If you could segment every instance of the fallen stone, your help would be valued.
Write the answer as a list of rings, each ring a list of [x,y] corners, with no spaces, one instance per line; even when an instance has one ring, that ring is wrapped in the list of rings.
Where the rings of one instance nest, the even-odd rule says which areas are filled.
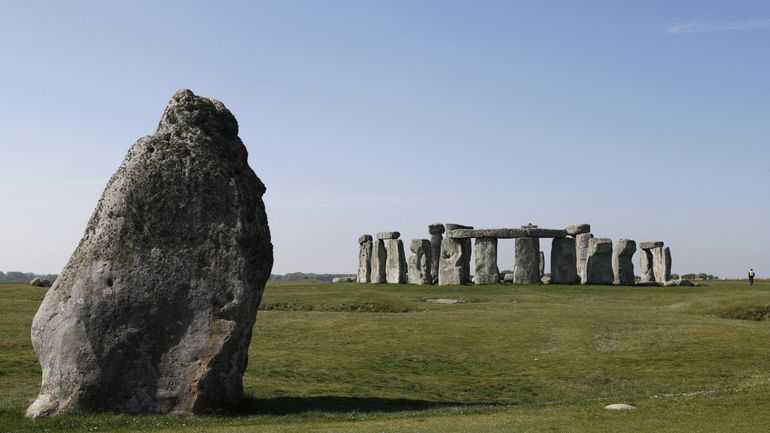
[[[332,283],[346,283],[355,282],[355,279],[352,277],[336,277],[332,279]]]
[[[435,304],[443,304],[447,305],[460,304],[464,304],[466,301],[462,299],[453,299],[443,298],[440,298],[436,299],[428,299],[424,302]]]
[[[664,246],[664,242],[662,241],[649,241],[647,242],[641,242],[639,245],[639,249],[646,250],[662,247]]]
[[[463,283],[464,272],[463,270],[462,241],[448,238],[442,240],[439,264],[438,285],[458,285]]]
[[[514,276],[513,272],[508,272],[504,274],[503,275],[502,279],[503,283],[512,284],[514,281]]]
[[[44,287],[44,283],[43,279],[39,278],[33,278],[35,279],[31,280],[29,284],[32,286],[39,287]]]
[[[387,252],[383,240],[378,239],[373,241],[372,255],[371,262],[371,267],[370,282],[376,284],[381,284],[386,282],[387,256]]]
[[[517,238],[515,244],[514,273],[513,280],[514,284],[540,284],[539,261],[539,238],[526,238]]]
[[[576,284],[580,282],[577,271],[576,238],[555,238],[552,240],[551,255],[551,280],[553,284]]]
[[[632,258],[636,251],[636,245],[635,241],[626,239],[620,239],[617,243],[617,247],[615,251],[615,258],[613,267],[615,284],[624,285],[634,285],[635,281],[634,267]]]
[[[541,283],[546,285],[551,284],[552,280],[550,276],[544,275],[546,276],[541,277]]]
[[[400,236],[400,232],[394,231],[390,231],[388,232],[381,232],[377,234],[377,239],[384,240],[398,239]]]
[[[154,134],[136,141],[108,183],[76,250],[44,299],[32,323],[32,343],[43,371],[40,393],[25,414],[32,419],[66,413],[108,412],[125,413],[173,413],[190,414],[237,407],[243,396],[242,378],[258,307],[273,263],[273,253],[263,200],[265,187],[247,163],[247,150],[239,138],[237,121],[222,103],[183,90],[174,94]]]
[[[478,285],[497,284],[500,282],[500,277],[497,262],[497,250],[498,242],[496,238],[476,238],[475,243],[475,274],[474,283]]]
[[[615,404],[611,404],[604,407],[604,409],[609,410],[633,410],[637,408],[635,406],[621,403],[617,403]]]
[[[565,227],[565,231],[567,235],[571,236],[575,236],[581,234],[589,233],[591,230],[590,224],[572,224]]]
[[[404,248],[402,239],[388,239],[385,244],[387,254],[386,263],[386,282],[390,284],[405,284],[407,281],[407,266]]]
[[[432,283],[431,268],[431,245],[429,240],[425,239],[413,239],[410,244],[411,255],[408,263],[408,281],[410,284],[425,285]]]
[[[613,284],[614,278],[612,259],[612,243],[611,239],[605,238],[592,238],[589,242],[589,247],[588,258],[586,266],[586,284]]]

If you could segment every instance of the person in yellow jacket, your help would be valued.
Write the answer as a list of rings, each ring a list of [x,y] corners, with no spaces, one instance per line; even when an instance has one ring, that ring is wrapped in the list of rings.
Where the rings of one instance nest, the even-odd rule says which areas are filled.
[[[748,272],[748,276],[750,284],[751,285],[753,285],[755,274],[756,273],[752,270],[754,269],[750,269],[749,274]]]

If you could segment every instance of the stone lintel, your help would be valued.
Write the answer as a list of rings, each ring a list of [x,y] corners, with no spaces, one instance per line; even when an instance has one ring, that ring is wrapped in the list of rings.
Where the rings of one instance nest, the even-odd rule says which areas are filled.
[[[491,238],[506,239],[526,237],[539,238],[564,238],[567,234],[565,230],[559,229],[529,228],[523,229],[507,228],[501,229],[458,229],[447,231],[447,237],[454,239],[481,238],[486,237]]]
[[[400,238],[400,232],[395,231],[391,231],[389,232],[381,232],[377,234],[377,238],[381,240],[396,239]]]
[[[653,249],[654,248],[663,247],[665,242],[661,241],[649,241],[647,242],[642,242],[639,244],[639,248],[643,250]]]

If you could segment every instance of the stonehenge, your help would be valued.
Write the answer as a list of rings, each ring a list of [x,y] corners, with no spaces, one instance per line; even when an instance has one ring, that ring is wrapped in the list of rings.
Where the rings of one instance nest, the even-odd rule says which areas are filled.
[[[632,258],[637,249],[635,241],[626,239],[620,239],[617,243],[613,271],[614,269],[614,283],[620,285],[634,285],[635,279],[634,268]]]
[[[399,231],[379,232],[374,240],[369,234],[359,237],[359,282],[399,284],[478,285],[498,284],[506,282],[517,284],[578,284],[635,285],[637,278],[644,284],[663,285],[671,280],[671,252],[661,241],[638,243],[641,277],[634,276],[633,256],[637,251],[637,242],[627,239],[619,239],[614,250],[612,239],[593,237],[590,224],[571,224],[562,229],[549,229],[530,224],[514,228],[475,229],[466,225],[433,223],[427,226],[430,239],[413,239],[410,244],[411,257],[407,261]],[[513,271],[500,272],[498,265],[498,243],[500,239],[515,239]],[[545,254],[540,249],[540,238],[551,238],[550,274],[546,272]],[[471,254],[474,258],[474,271],[471,277]]]
[[[608,238],[591,238],[589,242],[588,253],[586,264],[586,279],[582,284],[613,284],[614,280],[614,276],[612,264],[612,241]]]
[[[432,250],[430,241],[427,239],[413,239],[410,244],[410,250],[412,254],[409,259],[408,264],[408,277],[407,279],[409,284],[423,285],[432,283],[432,275],[431,271],[432,261]]]
[[[371,282],[371,261],[373,245],[373,238],[369,235],[364,235],[359,238],[359,264],[357,278],[357,282],[362,283],[367,283]]]

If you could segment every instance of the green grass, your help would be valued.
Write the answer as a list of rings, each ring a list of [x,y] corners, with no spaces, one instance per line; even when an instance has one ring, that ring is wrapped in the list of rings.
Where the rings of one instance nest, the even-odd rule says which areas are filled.
[[[453,431],[614,432],[767,431],[770,427],[770,307],[770,283],[717,281],[701,287],[505,286],[428,287],[314,283],[310,282],[269,284],[257,320],[244,382],[248,399],[230,415],[183,417],[111,415],[67,416],[35,421],[23,419],[23,411],[36,394],[41,374],[29,341],[30,322],[46,290],[23,285],[0,284],[0,432],[77,431],[290,432],[438,432]],[[601,409],[608,403],[628,402],[639,407],[636,411],[612,412]],[[437,305],[424,302],[431,298],[463,298],[464,305]]]

